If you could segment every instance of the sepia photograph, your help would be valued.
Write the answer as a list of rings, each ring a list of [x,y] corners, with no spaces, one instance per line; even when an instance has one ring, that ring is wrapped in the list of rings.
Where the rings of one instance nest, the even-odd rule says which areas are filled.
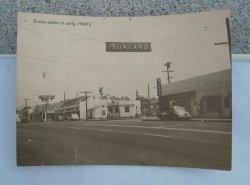
[[[73,16],[27,13],[18,13],[17,32],[16,97],[16,122],[17,166],[78,165],[127,165],[162,166],[199,168],[223,170],[231,170],[232,146],[232,68],[231,61],[230,10],[218,10],[178,15],[135,17],[95,17]]]

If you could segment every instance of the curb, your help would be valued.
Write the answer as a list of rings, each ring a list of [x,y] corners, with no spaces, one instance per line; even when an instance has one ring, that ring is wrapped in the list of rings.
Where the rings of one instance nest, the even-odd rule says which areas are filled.
[[[224,122],[224,123],[228,122],[229,123],[233,121],[230,119],[210,119],[212,120],[208,119],[192,119],[188,120],[185,121],[191,122],[189,121],[197,122]],[[162,121],[159,119],[142,119],[142,121]],[[169,120],[164,120],[167,121]]]
[[[201,122],[232,122],[232,120],[230,119],[210,119],[212,120],[208,119],[192,119],[188,121]]]

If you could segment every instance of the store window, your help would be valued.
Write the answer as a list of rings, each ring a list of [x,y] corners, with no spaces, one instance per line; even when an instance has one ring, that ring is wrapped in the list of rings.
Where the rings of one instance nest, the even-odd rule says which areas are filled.
[[[105,110],[102,110],[102,116],[105,116]]]
[[[119,113],[119,107],[115,107],[115,113]]]

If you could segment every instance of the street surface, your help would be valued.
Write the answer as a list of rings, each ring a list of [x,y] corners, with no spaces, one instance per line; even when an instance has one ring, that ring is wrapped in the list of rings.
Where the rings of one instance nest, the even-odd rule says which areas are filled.
[[[231,123],[215,122],[169,121],[144,121],[133,119],[129,120],[88,121],[68,121],[40,123],[17,123],[17,164],[26,166],[33,165],[63,165],[86,164],[90,165],[95,164],[110,165],[114,164],[135,165],[174,166],[197,167],[213,169],[220,169],[229,170],[231,167],[231,144],[232,128]]]

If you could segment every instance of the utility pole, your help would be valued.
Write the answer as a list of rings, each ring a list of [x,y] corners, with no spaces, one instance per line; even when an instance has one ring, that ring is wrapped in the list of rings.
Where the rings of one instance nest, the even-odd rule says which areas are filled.
[[[149,84],[148,85],[148,102],[147,115],[147,120],[150,112],[150,97]]]
[[[226,45],[224,44],[229,45],[230,60],[231,64],[232,63],[232,59],[231,48],[231,38],[230,23],[229,18],[226,18],[226,23],[227,33],[228,41],[224,42],[217,42],[213,44],[216,45]]]
[[[28,104],[27,103],[29,99],[23,99],[25,102],[25,106],[26,108]]]
[[[88,93],[93,93],[89,91],[83,91],[79,93],[84,93],[85,94],[86,106],[86,121],[88,119],[87,116],[87,97]]]
[[[47,119],[47,111],[48,103],[48,99],[46,99],[45,102],[45,119],[44,119],[46,123]]]
[[[142,99],[140,97],[138,90],[136,90],[136,100],[139,100],[140,101],[140,105],[139,109],[141,112],[141,117],[143,115],[142,106]],[[137,107],[138,108],[136,105],[136,110],[137,114],[139,111],[137,111]]]
[[[170,72],[175,72],[172,70],[170,70],[170,66],[172,62],[167,62],[165,65],[167,69],[166,71],[162,71],[162,72],[166,72],[167,74],[167,78],[165,79],[168,79],[168,83],[170,84],[170,79],[174,77],[172,76],[170,76]]]
[[[66,93],[64,91],[64,95],[63,108],[63,118],[65,121],[65,105],[66,97]]]

